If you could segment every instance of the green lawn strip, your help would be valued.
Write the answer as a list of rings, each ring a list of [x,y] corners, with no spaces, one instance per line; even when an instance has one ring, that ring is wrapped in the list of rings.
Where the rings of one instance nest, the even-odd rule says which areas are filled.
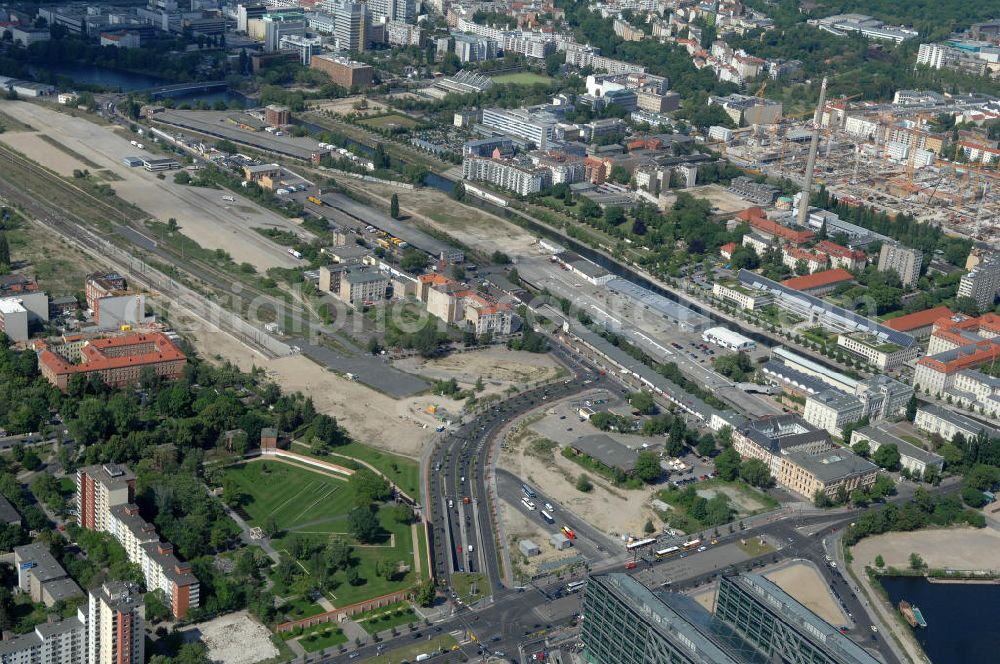
[[[352,620],[359,623],[364,630],[370,634],[375,634],[393,628],[411,624],[419,624],[420,620],[411,607],[403,601],[383,608],[371,611],[369,615],[360,620],[358,616],[352,616]]]
[[[426,531],[422,523],[416,523],[417,537],[417,541],[418,553],[421,564],[421,579],[428,579],[431,575],[427,549]]]
[[[300,445],[296,445],[293,451],[329,461],[333,463],[338,463],[338,457],[348,457],[360,460],[369,464],[397,485],[406,493],[418,501],[420,496],[419,463],[411,459],[373,448],[358,442],[352,442],[337,447],[328,455],[320,455],[313,452],[311,448]]]
[[[320,614],[326,611],[323,607],[303,597],[298,597],[287,600],[282,609],[288,617],[289,620],[296,620]]]
[[[457,573],[452,575],[452,586],[455,592],[464,603],[473,603],[492,593],[487,577],[483,574],[477,573]],[[472,593],[474,585],[477,591],[476,595]]]
[[[512,74],[502,74],[499,76],[492,76],[493,80],[497,83],[505,83],[509,85],[534,85],[537,83],[552,83],[552,77],[528,71],[523,71]]]
[[[450,650],[458,644],[451,635],[439,635],[439,636],[407,645],[390,651],[379,656],[367,659],[365,664],[397,664],[403,660],[414,661],[418,655]]]
[[[307,635],[302,636],[298,641],[305,651],[310,652],[315,652],[323,650],[327,648],[341,645],[347,642],[348,638],[341,629],[329,623],[322,626],[326,629],[319,629]]]

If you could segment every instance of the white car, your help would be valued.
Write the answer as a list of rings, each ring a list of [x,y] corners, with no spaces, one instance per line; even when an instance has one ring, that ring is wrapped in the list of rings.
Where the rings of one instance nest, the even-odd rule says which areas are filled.
[[[701,546],[697,549],[698,552],[702,552],[707,550],[707,546],[703,546],[705,545]]]
[[[544,505],[546,510],[554,510],[554,508],[550,503],[546,502]]]

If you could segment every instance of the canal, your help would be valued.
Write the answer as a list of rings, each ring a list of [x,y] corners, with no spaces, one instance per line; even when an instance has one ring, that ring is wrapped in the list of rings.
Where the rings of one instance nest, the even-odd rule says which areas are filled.
[[[914,635],[933,664],[983,664],[1000,661],[1000,631],[996,626],[1000,608],[1000,584],[932,583],[921,577],[881,577],[880,581],[894,607],[903,599],[919,608],[928,624],[927,629],[914,629]]]

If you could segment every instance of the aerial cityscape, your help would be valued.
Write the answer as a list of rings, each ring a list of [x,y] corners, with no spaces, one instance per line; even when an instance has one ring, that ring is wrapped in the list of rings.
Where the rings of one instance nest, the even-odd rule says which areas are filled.
[[[1000,5],[952,0],[312,0],[0,0],[0,664],[511,663],[604,664],[984,664],[1000,660],[1000,241]]]

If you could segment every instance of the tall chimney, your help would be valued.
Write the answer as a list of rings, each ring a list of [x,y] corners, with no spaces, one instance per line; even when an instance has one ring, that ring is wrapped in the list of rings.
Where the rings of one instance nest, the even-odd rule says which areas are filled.
[[[797,221],[800,226],[805,226],[808,215],[809,203],[814,176],[814,172],[819,142],[819,131],[824,109],[827,80],[825,76],[822,81],[818,104],[814,120],[814,124],[806,168],[798,210]]]

